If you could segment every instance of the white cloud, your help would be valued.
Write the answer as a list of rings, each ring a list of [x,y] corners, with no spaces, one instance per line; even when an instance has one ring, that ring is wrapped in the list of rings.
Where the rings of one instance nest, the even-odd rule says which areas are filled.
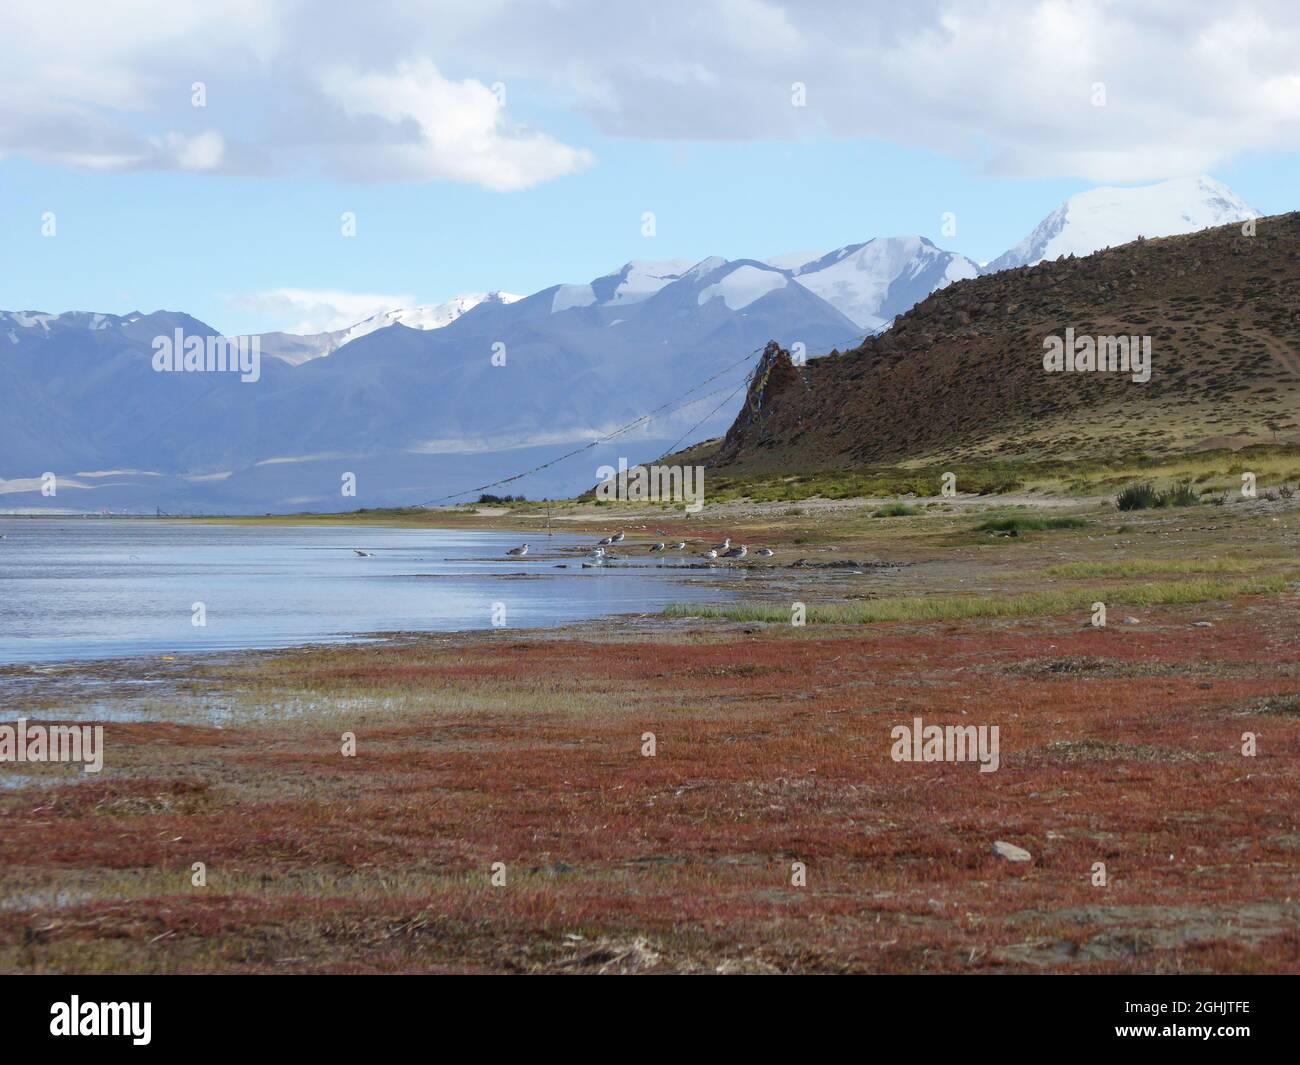
[[[206,112],[189,107],[191,71],[219,68],[227,62],[239,62],[245,69],[280,43],[274,15],[255,0],[235,0],[219,6],[200,0],[125,0],[111,6],[85,0],[13,0],[0,7],[0,156],[17,151],[44,162],[98,170],[168,169],[214,170],[227,163],[223,134],[203,121]]]
[[[1125,0],[879,0],[660,0],[652,5],[613,5],[604,0],[467,0],[430,8],[403,0],[370,0],[364,5],[303,5],[284,0],[126,0],[108,7],[97,0],[10,0],[0,7],[0,152],[22,152],[46,161],[100,169],[158,168],[295,173],[316,167],[353,180],[453,180],[509,191],[581,170],[593,162],[590,152],[517,123],[517,113],[546,116],[566,107],[615,137],[734,140],[812,136],[881,137],[946,153],[997,174],[1139,181],[1213,169],[1236,154],[1300,148],[1300,17],[1291,0]],[[209,107],[189,107],[191,81],[209,83]],[[508,86],[510,106],[502,112],[488,87],[499,80]],[[791,106],[791,83],[807,85],[807,107]],[[1093,107],[1093,85],[1105,84],[1106,106]]]
[[[167,150],[179,169],[198,172],[217,170],[221,167],[224,155],[224,139],[221,134],[214,131],[206,131],[193,136],[172,133],[168,135],[165,141]]]
[[[595,160],[589,152],[564,145],[543,134],[509,126],[493,89],[476,80],[453,82],[443,77],[430,59],[402,63],[391,73],[363,73],[347,67],[333,69],[322,78],[323,90],[351,116],[376,116],[388,124],[395,138],[373,146],[363,160],[349,150],[337,161],[346,174],[363,179],[380,176],[410,180],[444,179],[475,183],[496,191],[513,191],[586,168]]]
[[[651,9],[573,0],[559,19],[550,7],[513,8],[456,42],[461,54],[473,60],[491,57],[515,76],[546,78],[574,90],[579,105],[606,132],[625,137],[695,139],[801,138],[809,136],[880,137],[953,155],[984,171],[1013,176],[1073,176],[1104,182],[1134,182],[1202,172],[1246,151],[1300,148],[1300,83],[1294,57],[1300,53],[1300,14],[1290,0],[1185,0],[1175,5],[1158,0],[918,0],[908,3],[843,0],[814,4],[786,0],[663,0]],[[793,82],[807,85],[807,106],[791,106]],[[1093,86],[1104,83],[1106,106],[1093,106]]]
[[[392,295],[326,290],[282,288],[256,294],[233,297],[230,302],[239,309],[267,315],[281,331],[306,335],[333,331],[349,327],[373,315],[412,305],[414,299],[410,294]]]
[[[508,192],[586,168],[595,161],[591,153],[515,123],[482,80],[444,78],[435,64],[446,31],[468,30],[494,6],[483,1],[472,16],[445,12],[435,18],[396,0],[382,0],[354,10],[351,5],[301,5],[283,0],[235,0],[215,6],[202,0],[123,0],[110,8],[95,0],[7,0],[0,8],[0,157],[20,152],[40,161],[92,170],[161,170],[300,173],[318,163],[337,176],[364,181],[460,181]],[[207,89],[206,107],[192,107],[192,84],[200,80]]]

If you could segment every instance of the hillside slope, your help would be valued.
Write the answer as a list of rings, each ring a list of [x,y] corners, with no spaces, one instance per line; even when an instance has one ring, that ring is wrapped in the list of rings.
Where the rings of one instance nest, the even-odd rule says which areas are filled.
[[[1259,220],[1254,237],[1235,225],[1159,240],[1142,240],[1083,258],[1067,258],[956,282],[920,302],[889,330],[852,350],[792,367],[784,354],[772,356],[750,387],[747,401],[710,465],[729,474],[807,471],[869,463],[991,458],[1062,458],[1138,452],[1159,453],[1300,438],[1300,212]],[[1152,351],[1150,380],[1142,384],[1121,373],[1046,373],[1044,338],[1064,335],[1068,326],[1078,335],[1148,335]]]

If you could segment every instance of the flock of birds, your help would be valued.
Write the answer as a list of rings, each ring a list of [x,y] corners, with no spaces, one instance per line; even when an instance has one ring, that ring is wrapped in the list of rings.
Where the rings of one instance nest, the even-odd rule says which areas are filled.
[[[733,546],[731,538],[727,537],[723,541],[699,556],[711,562],[721,559],[744,559],[749,553],[748,545],[740,544]],[[622,544],[625,539],[625,532],[621,530],[616,533],[601,539],[587,558],[584,565],[602,565],[606,558],[605,548]],[[527,542],[520,546],[510,549],[505,554],[510,557],[521,558],[528,554],[530,546]],[[662,541],[649,545],[649,554],[662,553],[669,550],[669,544]],[[755,554],[761,557],[772,557],[775,553],[769,548],[764,547],[756,550]],[[689,545],[682,540],[671,545],[673,551],[685,551]],[[373,553],[354,547],[354,553],[360,557],[373,557]],[[664,530],[655,530],[660,535],[664,535]]]
[[[701,557],[711,562],[720,559],[744,559],[749,553],[748,545],[740,544],[733,547],[731,537],[726,537],[723,542],[703,553]],[[602,565],[606,558],[606,548],[622,544],[625,539],[625,532],[621,530],[616,533],[601,539],[586,560],[586,565]],[[527,555],[530,545],[525,543],[521,546],[508,550],[506,554],[512,557],[523,557]],[[666,552],[671,548],[667,542],[661,541],[650,545],[648,549],[651,554]],[[688,545],[685,541],[679,541],[670,546],[673,551],[685,551]],[[755,553],[762,557],[771,557],[774,553],[770,548],[760,548]],[[664,530],[655,530],[660,535],[664,535]]]

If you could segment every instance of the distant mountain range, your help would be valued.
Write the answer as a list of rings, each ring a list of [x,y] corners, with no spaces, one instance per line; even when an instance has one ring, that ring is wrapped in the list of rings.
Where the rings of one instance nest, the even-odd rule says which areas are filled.
[[[495,291],[488,293],[463,294],[441,304],[393,310],[371,316],[345,329],[317,334],[303,335],[280,332],[260,334],[261,351],[294,365],[330,354],[351,341],[392,325],[401,325],[414,329],[425,330],[441,328],[450,324],[466,312],[483,303],[510,304],[524,298],[518,295]]]
[[[809,356],[854,346],[939,289],[986,272],[1148,237],[1188,231],[1256,214],[1227,188],[1206,177],[1135,189],[1098,189],[1069,199],[1019,244],[985,267],[918,236],[878,238],[832,251],[735,260],[631,262],[586,284],[557,284],[526,297],[497,292],[459,297],[445,304],[387,312],[340,331],[311,335],[262,333],[260,380],[246,383],[229,373],[154,373],[151,346],[157,336],[216,337],[218,331],[178,311],[143,314],[0,312],[0,508],[252,511],[316,509],[339,510],[424,502],[528,469],[668,405],[637,430],[499,490],[538,496],[570,494],[592,483],[596,467],[623,455],[645,461],[673,445],[719,435],[735,417],[749,364],[735,365],[771,338],[802,345]],[[60,477],[57,497],[41,496],[40,475],[48,470]],[[340,495],[343,473],[357,474],[357,496]]]

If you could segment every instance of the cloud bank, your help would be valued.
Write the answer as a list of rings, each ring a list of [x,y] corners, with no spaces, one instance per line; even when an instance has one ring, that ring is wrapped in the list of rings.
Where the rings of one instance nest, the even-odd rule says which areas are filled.
[[[456,180],[507,193],[581,171],[596,162],[591,150],[517,119],[516,110],[572,132],[576,115],[605,137],[719,140],[880,137],[957,157],[979,172],[1022,177],[1074,177],[1100,182],[1139,182],[1210,170],[1240,153],[1300,148],[1300,17],[1290,0],[1126,0],[917,0],[908,4],[834,0],[663,0],[653,5],[502,0],[433,4],[372,0],[365,5],[129,0],[107,7],[92,0],[15,0],[0,9],[0,151],[85,169],[258,173],[315,172],[355,182]],[[209,88],[206,107],[190,106],[195,81]]]

